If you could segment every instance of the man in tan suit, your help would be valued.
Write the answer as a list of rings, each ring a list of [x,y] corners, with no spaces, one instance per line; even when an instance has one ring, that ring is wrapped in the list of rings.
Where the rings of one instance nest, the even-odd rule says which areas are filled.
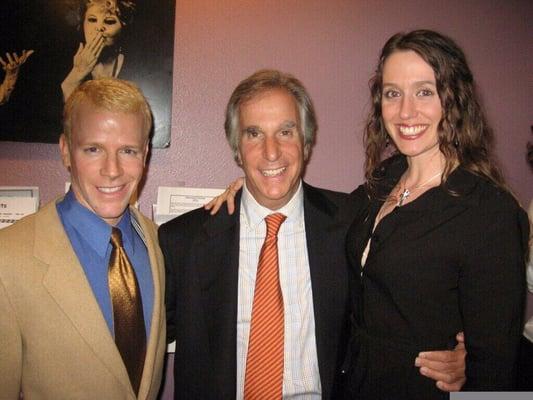
[[[68,194],[46,205],[38,212],[0,231],[0,398],[17,400],[21,392],[26,399],[155,399],[160,385],[165,347],[165,320],[163,300],[164,276],[162,256],[157,244],[156,230],[150,221],[128,205],[144,172],[152,121],[149,107],[139,90],[128,82],[112,79],[87,81],[73,93],[65,105],[64,130],[59,142],[63,163],[70,170],[72,186]],[[142,335],[135,334],[118,319],[118,308],[111,284],[111,266],[116,257],[124,257],[133,281],[136,301],[136,328],[142,329]],[[118,336],[127,342],[142,340],[141,350],[121,345]],[[129,351],[139,354],[136,372],[132,373]],[[115,236],[118,230],[121,241],[110,244],[111,231]]]

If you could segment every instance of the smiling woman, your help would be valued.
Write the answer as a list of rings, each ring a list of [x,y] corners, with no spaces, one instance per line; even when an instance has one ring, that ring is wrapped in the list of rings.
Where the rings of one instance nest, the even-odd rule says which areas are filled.
[[[454,347],[456,333],[464,330],[466,350],[466,389],[481,391],[513,389],[523,303],[524,269],[528,229],[527,217],[507,188],[492,158],[491,134],[477,97],[473,77],[462,51],[451,39],[433,31],[421,30],[392,36],[383,48],[375,75],[371,81],[372,108],[365,131],[367,183],[358,189],[369,200],[366,210],[355,219],[347,235],[347,250],[354,273],[357,297],[354,301],[354,308],[350,357],[348,361],[349,397],[361,399],[442,399],[447,397],[422,370],[416,372],[415,361],[421,350],[446,350]],[[399,154],[381,161],[390,140]]]
[[[103,77],[118,77],[125,62],[125,55],[121,45],[123,36],[132,21],[136,6],[134,1],[124,0],[82,0],[80,4],[78,30],[83,31],[84,43],[80,43],[73,60],[73,66],[61,85],[64,100],[66,100],[76,87],[85,80]]]

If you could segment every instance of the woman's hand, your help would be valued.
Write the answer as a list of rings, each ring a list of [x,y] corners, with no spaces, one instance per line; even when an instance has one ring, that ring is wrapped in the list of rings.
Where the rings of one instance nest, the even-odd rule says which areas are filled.
[[[85,45],[82,43],[80,43],[79,47],[74,57],[73,62],[73,68],[81,77],[82,80],[91,72],[96,64],[104,46],[105,39],[101,32],[98,32],[94,37],[91,42]]]
[[[93,70],[104,47],[105,39],[102,33],[98,32],[90,42],[86,44],[80,43],[77,51],[73,59],[73,67],[61,85],[63,96],[65,101],[76,88]]]
[[[223,203],[227,201],[228,214],[232,215],[235,210],[235,201],[234,203],[235,196],[239,189],[241,189],[244,183],[244,178],[240,177],[230,184],[222,194],[214,198],[208,203],[203,207],[207,210],[211,210],[210,214],[213,215],[217,213],[220,209]]]

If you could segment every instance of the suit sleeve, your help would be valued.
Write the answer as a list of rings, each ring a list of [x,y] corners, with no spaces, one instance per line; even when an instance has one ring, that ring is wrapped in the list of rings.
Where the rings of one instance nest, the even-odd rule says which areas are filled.
[[[174,258],[172,254],[172,242],[176,241],[169,232],[168,226],[162,225],[159,229],[158,236],[161,249],[164,257],[165,273],[165,305],[167,329],[167,343],[170,343],[176,340],[176,326],[175,321],[176,299],[175,286],[176,272],[173,263]]]
[[[516,204],[510,205],[510,200],[501,198],[493,206],[477,212],[470,222],[473,227],[464,244],[466,259],[461,267],[459,278],[460,303],[466,340],[467,356],[467,381],[464,390],[481,390],[502,391],[512,389],[513,385],[518,345],[522,327],[525,286],[525,247],[529,230],[525,213]]]
[[[5,287],[0,279],[0,382],[1,398],[8,400],[18,400],[21,387],[22,361],[22,343],[20,331],[16,317],[16,313],[10,302]]]

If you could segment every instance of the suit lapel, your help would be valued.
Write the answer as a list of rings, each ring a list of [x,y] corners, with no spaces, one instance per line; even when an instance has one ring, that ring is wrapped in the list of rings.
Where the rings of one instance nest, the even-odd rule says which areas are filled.
[[[336,366],[336,348],[332,346],[332,341],[328,333],[335,328],[335,315],[342,314],[346,305],[343,301],[342,290],[347,284],[347,277],[342,269],[346,266],[344,251],[345,226],[335,219],[338,210],[336,205],[330,201],[318,190],[304,183],[304,212],[306,237],[312,288],[315,323],[315,330],[318,360],[324,398],[328,397],[331,389],[332,379],[331,368]]]
[[[75,253],[64,230],[56,210],[55,202],[50,202],[36,218],[34,256],[49,266],[43,280],[44,285],[59,307],[71,321],[77,331],[94,353],[126,389],[131,391],[131,386],[127,372],[99,307]]]
[[[235,398],[236,392],[236,334],[237,316],[238,282],[240,228],[240,191],[236,197],[236,209],[233,215],[228,215],[225,210],[221,210],[216,216],[208,218],[204,225],[204,234],[192,245],[196,247],[192,253],[197,255],[195,264],[198,268],[200,287],[209,342],[209,347],[212,364],[212,373],[214,377],[216,386],[220,391],[218,398]]]
[[[155,234],[155,230],[148,227],[145,220],[136,209],[130,207],[132,219],[132,223],[135,229],[139,234],[146,246],[150,261],[154,291],[153,311],[151,321],[151,330],[150,332],[141,384],[139,390],[139,399],[146,398],[152,386],[152,381],[157,375],[156,367],[158,350],[161,344],[161,338],[165,338],[165,323],[163,303],[161,288],[164,286],[164,280],[163,261]]]

